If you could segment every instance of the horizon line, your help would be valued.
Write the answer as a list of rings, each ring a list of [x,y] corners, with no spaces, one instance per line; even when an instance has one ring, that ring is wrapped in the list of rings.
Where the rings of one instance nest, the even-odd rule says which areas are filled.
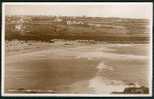
[[[4,15],[7,16],[44,16],[57,17],[86,17],[99,18],[111,18],[124,19],[140,19],[145,20],[149,20],[152,18],[137,18],[133,17],[135,18],[129,17],[131,18],[127,17],[114,17],[108,16],[110,17],[104,16],[87,16],[85,15],[77,16],[63,15],[49,15],[35,14],[13,14],[11,15]]]

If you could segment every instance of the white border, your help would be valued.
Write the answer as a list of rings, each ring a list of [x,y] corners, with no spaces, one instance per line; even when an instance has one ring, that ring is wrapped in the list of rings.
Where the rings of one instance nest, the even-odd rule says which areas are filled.
[[[147,4],[152,5],[152,3],[146,2],[147,3],[143,2],[25,2],[27,3],[21,2],[6,2],[2,4],[5,5],[120,5],[118,4],[130,5],[143,4]]]
[[[150,24],[149,26],[151,27],[150,30],[150,35],[151,37],[150,42],[150,46],[151,48],[149,49],[150,55],[150,61],[151,71],[149,72],[150,78],[149,84],[150,89],[150,93],[146,95],[142,94],[134,94],[136,95],[128,94],[119,94],[115,95],[105,94],[10,94],[4,93],[4,85],[5,85],[4,81],[5,75],[4,76],[5,72],[5,6],[8,5],[110,5],[112,4],[117,5],[121,4],[125,5],[124,4],[128,5],[145,4],[149,4],[153,9],[153,4],[152,2],[150,3],[136,2],[138,3],[133,2],[129,2],[125,3],[121,2],[105,2],[101,3],[95,2],[81,2],[83,3],[75,2],[60,2],[62,3],[58,2],[44,2],[46,3],[38,2],[25,2],[27,3],[19,2],[21,3],[17,2],[18,3],[12,2],[8,2],[6,3],[2,3],[2,33],[1,31],[2,35],[2,44],[1,42],[2,48],[2,69],[1,74],[2,72],[1,76],[2,80],[1,81],[1,95],[4,96],[11,96],[15,97],[20,96],[24,96],[28,97],[33,96],[42,96],[40,97],[48,96],[46,97],[52,96],[69,97],[75,96],[76,97],[151,97],[152,95],[152,80],[153,82],[152,78],[153,74],[152,76],[153,69],[152,60],[152,38],[153,40],[152,35],[153,37],[152,29],[153,25],[152,21],[153,23],[153,18],[151,19]],[[153,14],[153,11],[152,12]]]

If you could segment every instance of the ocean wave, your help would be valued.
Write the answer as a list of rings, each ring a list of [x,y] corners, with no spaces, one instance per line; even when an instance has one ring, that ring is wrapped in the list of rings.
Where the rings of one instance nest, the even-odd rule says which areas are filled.
[[[105,69],[106,70],[112,70],[113,71],[114,70],[112,66],[105,65],[104,62],[101,62],[101,64],[100,62],[96,68],[99,70],[97,71],[101,71]]]
[[[144,60],[148,59],[148,56],[134,55],[123,54],[111,53],[105,52],[101,52],[97,51],[99,52],[85,52],[77,55],[76,58],[78,59],[82,58],[86,58],[90,60],[94,59],[98,59],[105,58],[112,60],[120,60],[118,59],[123,60]],[[122,57],[124,58],[121,58]]]
[[[94,93],[99,94],[111,94],[113,92],[123,92],[123,90],[128,86],[122,81],[114,80],[110,80],[104,77],[98,76],[95,77],[90,80],[89,81],[89,87],[93,89],[94,91]]]

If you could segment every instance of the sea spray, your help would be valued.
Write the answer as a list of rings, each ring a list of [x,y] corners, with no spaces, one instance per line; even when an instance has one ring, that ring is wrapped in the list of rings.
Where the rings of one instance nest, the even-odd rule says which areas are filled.
[[[96,68],[97,68],[97,72],[95,77],[90,80],[89,81],[89,87],[93,89],[94,89],[94,93],[103,94],[111,94],[111,93],[116,91],[117,92],[122,92],[126,86],[126,84],[124,82],[116,80],[111,80],[107,78],[100,75],[103,71],[104,70],[114,71],[114,68],[111,66],[109,66],[105,64],[102,62],[100,62]]]

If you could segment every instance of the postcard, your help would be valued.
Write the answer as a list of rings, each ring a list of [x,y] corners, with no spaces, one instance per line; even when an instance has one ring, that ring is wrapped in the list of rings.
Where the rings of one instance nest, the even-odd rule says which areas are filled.
[[[127,3],[121,2],[104,2],[100,3],[92,2],[85,2],[81,3],[77,2],[72,3],[70,2],[52,2],[44,3],[38,2],[24,3],[18,2],[18,3],[9,2],[3,3],[2,12],[2,79],[2,95],[5,96],[72,96],[109,97],[107,96],[113,97],[117,96],[124,97],[141,96],[139,97],[152,96],[152,19],[153,21],[152,12],[152,3],[137,3],[131,2]]]

